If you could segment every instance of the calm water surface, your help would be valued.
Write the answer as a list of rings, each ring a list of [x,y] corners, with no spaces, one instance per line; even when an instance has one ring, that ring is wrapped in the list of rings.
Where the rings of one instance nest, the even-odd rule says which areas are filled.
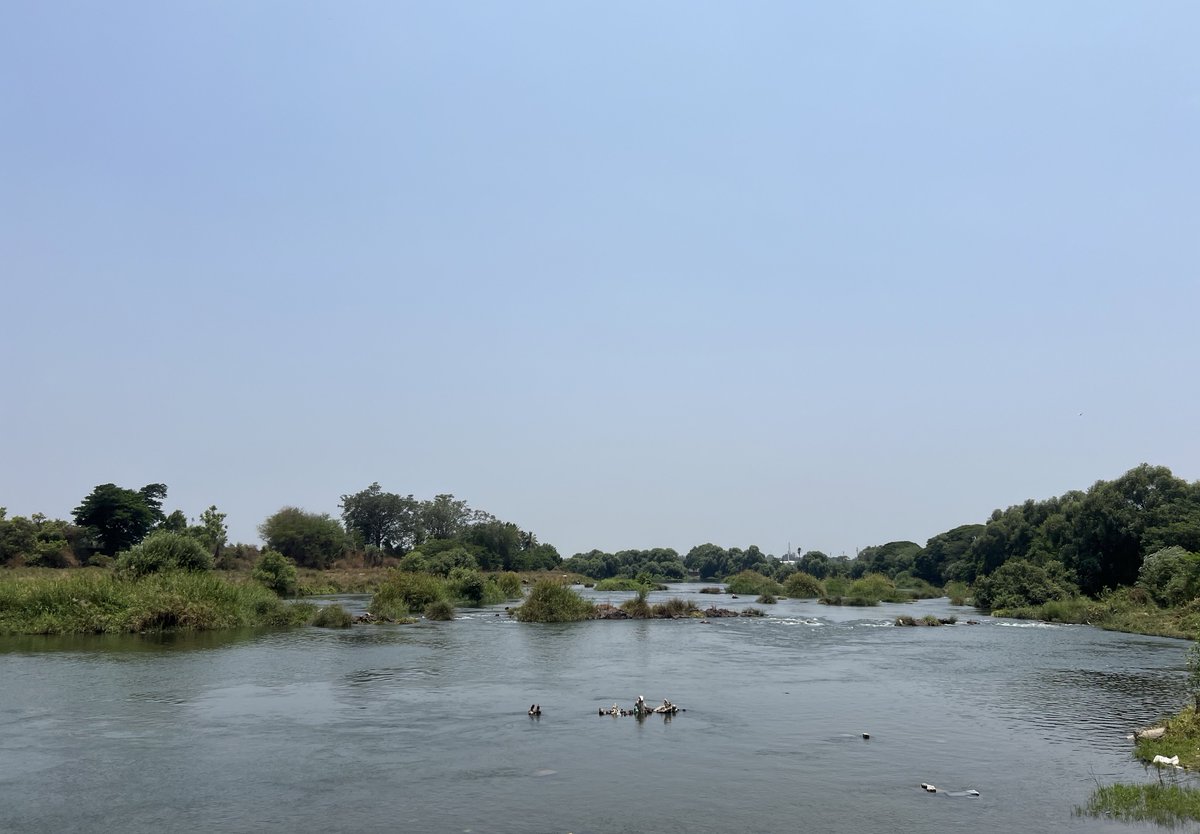
[[[0,638],[0,833],[56,832],[560,832],[914,832],[1074,832],[1150,830],[1071,814],[1098,782],[1156,778],[1131,759],[1127,732],[1179,707],[1184,697],[1183,641],[994,620],[938,602],[844,610],[794,600],[767,607],[768,618],[524,625],[488,610],[468,611],[454,622],[151,638]],[[671,720],[597,717],[598,707],[631,706],[638,695],[687,708]],[[980,625],[897,629],[889,624],[899,614],[978,617]],[[736,607],[745,601],[695,595],[696,601]],[[342,597],[339,602],[360,610],[367,597]],[[684,586],[662,596],[693,596],[696,586]],[[524,714],[533,701],[544,708],[540,720]],[[920,784],[929,781],[945,792],[926,794]],[[979,798],[948,794],[977,789]]]

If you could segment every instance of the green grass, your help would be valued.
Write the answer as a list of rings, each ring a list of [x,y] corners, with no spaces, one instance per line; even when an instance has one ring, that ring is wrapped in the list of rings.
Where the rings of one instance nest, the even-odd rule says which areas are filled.
[[[1178,754],[1181,767],[1195,770],[1200,769],[1200,722],[1194,706],[1188,706],[1175,716],[1158,724],[1166,728],[1166,733],[1158,739],[1137,739],[1133,755],[1140,761],[1149,764],[1157,754],[1169,758]]]
[[[354,618],[340,605],[332,604],[319,609],[312,621],[312,626],[327,628],[351,628]]]
[[[1076,808],[1076,814],[1097,817],[1109,817],[1128,822],[1151,822],[1170,828],[1189,822],[1200,821],[1200,789],[1171,784],[1119,784],[1097,787],[1086,806]]]
[[[108,571],[88,571],[45,576],[17,576],[0,580],[0,634],[44,634],[131,633],[172,630],[204,630],[254,626],[285,626],[308,622],[314,612],[311,606],[285,604],[272,592],[256,583],[235,583],[213,573],[168,572],[137,578],[121,578]]]

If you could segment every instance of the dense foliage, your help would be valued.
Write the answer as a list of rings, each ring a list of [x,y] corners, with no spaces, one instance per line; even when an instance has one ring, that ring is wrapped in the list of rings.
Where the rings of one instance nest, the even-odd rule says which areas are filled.
[[[207,571],[213,568],[213,557],[197,540],[185,534],[165,529],[160,529],[149,535],[145,540],[119,555],[115,563],[117,572],[136,577],[148,574],[174,570],[193,571]]]

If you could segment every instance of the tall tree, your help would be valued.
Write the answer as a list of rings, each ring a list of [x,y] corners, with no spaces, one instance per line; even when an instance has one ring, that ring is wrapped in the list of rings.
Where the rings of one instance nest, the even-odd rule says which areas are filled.
[[[73,512],[75,523],[92,531],[104,554],[111,556],[140,542],[155,526],[166,520],[160,507],[168,489],[162,484],[150,484],[137,491],[122,488],[109,483],[97,486]]]
[[[383,491],[376,481],[360,492],[341,496],[342,517],[348,531],[358,533],[366,544],[403,553],[410,549],[417,541],[419,533],[419,505],[412,495],[404,496]]]
[[[420,506],[420,514],[424,536],[435,539],[446,539],[453,538],[465,529],[472,519],[472,513],[465,500],[456,500],[452,494],[439,494],[431,501],[422,502]]]
[[[278,551],[302,567],[326,568],[341,555],[346,545],[346,536],[342,525],[327,514],[309,513],[295,507],[284,507],[266,519],[259,527],[259,532],[270,549]]]

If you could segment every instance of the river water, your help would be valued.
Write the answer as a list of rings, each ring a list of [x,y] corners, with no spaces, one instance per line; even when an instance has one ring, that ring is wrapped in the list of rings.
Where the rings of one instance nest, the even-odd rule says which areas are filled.
[[[410,832],[558,834],[782,832],[1130,831],[1128,824],[1072,816],[1098,783],[1157,779],[1131,758],[1127,733],[1179,708],[1184,698],[1184,641],[991,619],[940,600],[856,610],[789,600],[767,607],[767,618],[519,624],[495,609],[465,611],[453,622],[157,637],[0,638],[0,832]],[[638,695],[686,708],[673,718],[599,717],[601,707],[631,706]],[[897,614],[959,616],[959,625],[937,628],[892,627]],[[684,596],[734,609],[747,601],[700,595],[686,585],[650,597]],[[368,598],[349,596],[336,601],[360,611]],[[543,707],[540,719],[525,714],[534,701]],[[592,594],[617,603],[628,595]]]

